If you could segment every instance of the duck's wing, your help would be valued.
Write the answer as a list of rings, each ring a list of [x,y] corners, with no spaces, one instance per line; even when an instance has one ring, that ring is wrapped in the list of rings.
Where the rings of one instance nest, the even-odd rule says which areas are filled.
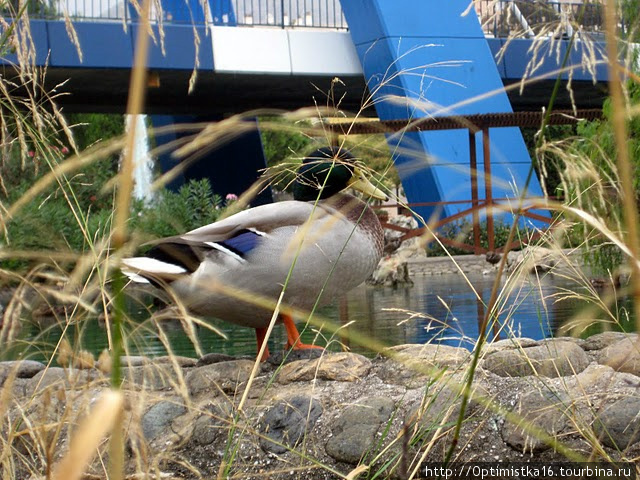
[[[221,262],[246,262],[246,256],[264,240],[274,229],[285,226],[301,226],[312,216],[313,205],[305,202],[293,201],[286,201],[256,207],[240,212],[218,222],[204,226],[184,234],[166,238],[152,243],[152,248],[142,257],[124,259],[125,272],[133,281],[157,283],[173,281],[179,276],[195,272],[203,261],[215,252]],[[329,213],[321,207],[315,210],[321,216]]]
[[[304,224],[310,217],[313,211],[313,207],[311,203],[296,201],[284,201],[256,207],[237,213],[220,221],[204,226],[181,235],[163,241],[176,241],[192,243],[203,243],[223,241],[235,236],[238,231],[247,230],[261,232],[267,234],[276,228],[284,226],[294,226]],[[326,213],[320,204],[317,211]]]

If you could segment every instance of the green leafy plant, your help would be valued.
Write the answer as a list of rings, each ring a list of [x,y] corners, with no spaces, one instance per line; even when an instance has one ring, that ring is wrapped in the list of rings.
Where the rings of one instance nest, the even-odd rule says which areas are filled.
[[[109,273],[117,268],[117,253],[127,254],[128,231],[133,228],[149,236],[173,235],[214,221],[220,213],[221,202],[206,181],[191,182],[177,192],[161,191],[153,204],[136,203],[133,209],[128,208],[131,186],[120,180],[118,195],[126,200],[118,210],[122,225],[115,251],[95,240],[99,237],[110,238],[114,191],[109,186],[118,169],[117,160],[110,154],[99,158],[101,163],[89,162],[81,168],[63,169],[73,159],[61,158],[53,153],[53,145],[62,150],[63,144],[71,146],[72,138],[58,144],[49,133],[43,136],[18,142],[10,136],[3,137],[2,145],[9,153],[3,157],[4,202],[10,207],[25,198],[33,185],[46,174],[55,173],[55,182],[27,199],[6,224],[5,237],[16,251],[20,246],[34,253],[46,247],[51,254],[71,252],[75,254],[73,267],[47,258],[43,269],[33,265],[21,286],[40,288],[44,295],[53,292],[51,277],[65,285],[57,292],[68,308],[56,319],[63,328],[81,328],[87,312],[103,311],[113,337],[112,357],[114,364],[135,342],[136,334],[142,331],[165,345],[172,367],[162,371],[176,373],[167,376],[166,391],[170,390],[171,400],[163,404],[175,402],[178,409],[188,411],[187,427],[198,427],[207,434],[221,435],[225,440],[219,443],[225,451],[198,450],[193,460],[184,451],[202,448],[182,440],[179,421],[171,424],[171,430],[180,438],[179,445],[162,444],[160,452],[147,448],[135,425],[159,394],[146,378],[127,395],[132,422],[124,421],[120,397],[112,400],[106,416],[103,408],[87,416],[86,411],[94,402],[96,389],[82,385],[82,391],[89,394],[86,399],[74,395],[46,395],[36,408],[30,409],[27,401],[10,407],[11,377],[0,401],[0,411],[13,410],[10,415],[2,415],[8,434],[0,438],[0,452],[6,461],[1,466],[3,479],[49,476],[53,466],[53,478],[71,478],[56,464],[59,451],[69,445],[70,451],[62,465],[74,463],[71,468],[80,476],[85,467],[77,461],[77,445],[65,443],[66,439],[50,432],[78,432],[73,414],[79,412],[94,423],[88,428],[95,430],[95,442],[85,442],[84,449],[95,453],[106,429],[112,429],[112,460],[127,447],[133,476],[165,475],[160,469],[168,469],[172,475],[198,477],[215,475],[222,476],[272,475],[270,468],[287,468],[274,475],[305,475],[304,469],[315,469],[318,477],[354,478],[367,474],[370,478],[407,477],[408,467],[412,469],[414,477],[429,450],[440,462],[447,447],[453,454],[453,446],[462,453],[467,447],[466,438],[486,443],[478,428],[467,437],[460,434],[466,421],[464,413],[467,406],[476,403],[492,411],[492,419],[519,425],[523,417],[518,411],[505,409],[490,398],[470,398],[475,366],[485,352],[482,341],[476,346],[473,368],[462,367],[451,383],[453,396],[435,385],[435,379],[447,377],[455,368],[433,369],[418,357],[419,362],[385,351],[375,339],[348,333],[352,341],[389,356],[402,367],[396,371],[412,370],[425,377],[422,394],[418,394],[415,387],[408,390],[421,405],[420,415],[429,408],[437,420],[420,423],[418,417],[414,433],[410,429],[411,423],[397,414],[402,411],[396,401],[393,414],[370,443],[357,467],[348,473],[333,467],[327,457],[319,457],[317,445],[305,442],[287,447],[286,457],[269,456],[266,464],[253,463],[256,457],[260,462],[266,456],[256,448],[250,455],[252,444],[263,433],[256,426],[269,399],[283,390],[284,383],[275,386],[278,371],[254,368],[247,383],[237,375],[237,386],[221,388],[215,404],[195,403],[190,397],[192,382],[187,385],[163,330],[163,316],[154,311],[145,311],[146,321],[130,316],[123,303],[124,280],[121,275]],[[615,163],[611,160],[621,141],[614,143],[611,126],[602,123],[581,126],[582,142],[563,139],[556,143],[559,163],[557,171],[568,174],[557,182],[567,194],[568,202],[581,208],[580,212],[596,215],[614,228],[623,245],[627,240],[607,204],[615,203],[606,194],[608,186],[617,193],[618,176]],[[605,450],[589,425],[583,425],[572,401],[563,411],[570,417],[572,432],[563,431],[557,440],[539,429],[528,429],[532,436],[553,446],[553,452],[570,459],[575,458],[583,451],[596,452],[599,459],[632,459],[633,451]],[[301,156],[315,136],[325,139],[321,127],[311,134],[310,122],[299,125],[301,138],[282,137],[264,143],[278,151],[268,153],[275,163]],[[93,130],[92,119],[87,128],[87,139],[79,130],[76,138],[81,156],[91,156],[83,150],[103,136],[106,128]],[[509,298],[508,287],[502,288],[498,277],[486,310],[486,320],[492,319],[494,307],[500,303],[498,297]],[[472,229],[468,223],[452,224],[444,235],[469,241]],[[15,313],[3,317],[5,331],[9,330],[6,326],[22,320],[16,306],[29,301],[25,294],[6,311]],[[370,158],[364,153],[356,155],[369,164],[381,159],[385,160],[374,170],[389,171],[387,153]],[[326,335],[327,329],[334,335],[342,331],[342,326],[327,327],[330,323],[318,315],[313,324]],[[506,225],[497,223],[495,242],[499,245],[513,236]],[[326,381],[314,373],[312,383],[305,392],[323,393]],[[113,461],[108,478],[123,478],[124,465]],[[596,236],[606,228],[587,231],[585,226],[577,226],[603,246],[611,244]],[[195,332],[195,325],[206,328],[207,322],[197,322],[186,315],[179,318]],[[549,382],[531,374],[526,382],[536,383],[543,392]],[[337,412],[346,397],[335,396],[327,401]],[[352,139],[353,150],[369,146],[366,140]],[[115,369],[113,385],[118,386],[125,370]],[[36,415],[41,411],[45,412],[49,404],[58,409],[49,417]],[[96,469],[100,476],[106,476],[102,453]],[[583,176],[575,176],[578,157],[586,160],[580,165]],[[596,408],[592,398],[584,398],[589,411]],[[205,423],[195,420],[201,413],[210,414]],[[98,371],[91,371],[91,379],[101,380]],[[599,167],[588,167],[588,161],[602,162]],[[221,123],[221,129],[233,129],[235,125]],[[438,410],[455,412],[453,416],[438,414]],[[65,380],[65,388],[73,372],[69,368]],[[249,401],[249,385],[256,387]],[[471,448],[472,458],[476,458],[478,449]],[[394,470],[396,461],[407,464]],[[85,275],[76,274],[85,264]],[[381,390],[376,394],[389,396],[388,391]],[[453,417],[456,411],[461,412],[457,422]],[[631,120],[629,125],[632,132],[637,132]],[[587,449],[577,449],[574,445],[586,445]],[[599,187],[602,194],[591,196]],[[496,429],[493,421],[487,428]],[[34,255],[33,261],[44,261]],[[143,87],[137,88],[138,98]],[[631,133],[632,142],[638,135]],[[9,278],[12,272],[2,272]],[[600,183],[594,189],[594,180]],[[457,402],[462,394],[463,403]],[[56,414],[64,409],[65,415]],[[110,311],[107,305],[116,307]]]
[[[603,110],[604,117],[601,121],[581,122],[576,126],[576,135],[550,143],[543,148],[545,160],[558,175],[556,191],[565,197],[566,204],[583,209],[600,220],[613,232],[624,232],[622,217],[622,195],[618,170],[615,161],[617,148],[612,121],[612,108],[610,100],[606,100]],[[576,241],[575,245],[583,245],[583,257],[595,275],[606,276],[614,271],[623,261],[623,253],[595,228],[583,222],[576,222],[568,236]],[[632,181],[636,196],[635,201],[638,201],[637,193],[640,187],[640,119],[636,116],[626,120],[629,133],[627,144],[633,175]],[[637,83],[629,82],[626,87],[629,105],[640,105],[640,87]]]
[[[178,192],[173,192],[165,189],[159,192],[158,198],[150,205],[146,206],[141,202],[135,203],[132,219],[132,228],[150,236],[159,237],[171,236],[188,231],[213,222],[219,217],[223,203],[221,197],[213,193],[210,183],[206,178],[199,180],[192,180],[180,188]]]
[[[280,117],[268,116],[270,117],[262,117],[259,122],[261,126],[261,132],[264,153],[267,160],[267,166],[273,166],[293,157],[301,158],[313,142],[312,138],[300,132],[301,126],[306,126],[305,122],[294,124]],[[268,125],[267,129],[262,127]]]

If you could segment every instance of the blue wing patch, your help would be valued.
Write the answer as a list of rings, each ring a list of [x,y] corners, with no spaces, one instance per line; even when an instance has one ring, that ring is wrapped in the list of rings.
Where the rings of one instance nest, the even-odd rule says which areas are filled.
[[[258,232],[246,229],[244,229],[237,232],[234,236],[223,241],[211,242],[236,255],[242,259],[249,253],[259,245],[264,235]]]

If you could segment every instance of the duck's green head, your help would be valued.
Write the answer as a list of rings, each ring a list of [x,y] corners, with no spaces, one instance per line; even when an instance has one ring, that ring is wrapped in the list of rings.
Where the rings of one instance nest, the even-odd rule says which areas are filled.
[[[387,200],[386,195],[367,180],[360,168],[356,166],[354,157],[346,149],[338,147],[324,147],[315,151],[306,157],[298,170],[293,186],[294,199],[301,201],[313,201],[319,198],[325,199],[349,187],[360,191],[376,199]]]

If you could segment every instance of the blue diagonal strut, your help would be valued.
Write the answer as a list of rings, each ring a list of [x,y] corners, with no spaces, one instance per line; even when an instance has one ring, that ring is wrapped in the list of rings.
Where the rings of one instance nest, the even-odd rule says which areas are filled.
[[[427,116],[513,112],[497,68],[475,11],[468,0],[340,0],[380,120],[414,119]],[[387,137],[409,203],[471,200],[471,182],[468,134],[466,130],[449,130],[410,133]],[[493,197],[517,197],[532,163],[519,129],[513,127],[490,129]],[[444,206],[443,214],[447,216],[468,208],[470,203]],[[436,211],[436,207],[417,207],[415,211],[427,221]],[[535,177],[528,188],[529,195],[536,196],[543,194],[539,182]],[[476,144],[478,166],[483,164],[482,140],[479,133]],[[483,177],[479,174],[480,199],[484,191]]]

